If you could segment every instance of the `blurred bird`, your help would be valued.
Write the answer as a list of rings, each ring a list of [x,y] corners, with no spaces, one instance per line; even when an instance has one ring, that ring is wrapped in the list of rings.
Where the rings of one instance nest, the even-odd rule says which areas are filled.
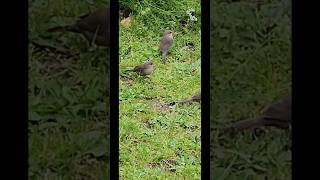
[[[142,76],[146,76],[151,75],[151,74],[153,71],[153,62],[149,60],[148,61],[141,65],[136,66],[132,71],[136,72],[137,73]]]
[[[162,39],[161,37],[160,46],[160,50],[162,54],[162,58],[164,65],[166,62],[166,58],[168,54],[170,48],[171,48],[173,41],[173,34],[171,30],[166,30],[164,33]]]
[[[67,31],[83,34],[87,40],[94,44],[107,47],[110,43],[110,12],[108,7],[102,7],[104,8],[100,8],[92,13],[83,15],[83,16],[78,17],[80,18],[75,24],[64,26],[55,27],[48,30],[48,32]]]
[[[190,98],[183,100],[171,103],[169,104],[172,105],[173,105],[177,103],[189,103],[196,102],[201,103],[201,91],[198,92],[198,93]]]
[[[229,133],[229,132],[233,133],[237,133],[246,129],[251,129],[258,128],[264,126],[271,126],[279,128],[284,129],[289,127],[291,123],[291,111],[292,113],[291,107],[292,105],[291,96],[289,96],[284,98],[280,101],[269,106],[265,112],[259,117],[251,119],[241,121],[236,123],[231,126],[227,127],[224,132]]]

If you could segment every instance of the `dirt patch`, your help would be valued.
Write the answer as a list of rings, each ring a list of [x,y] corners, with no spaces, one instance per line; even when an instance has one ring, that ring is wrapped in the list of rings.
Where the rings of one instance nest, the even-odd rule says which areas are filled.
[[[131,77],[127,76],[121,75],[121,81],[123,81],[125,85],[130,86],[134,85],[133,84],[133,79]]]
[[[169,104],[166,103],[161,101],[162,100],[156,99],[155,98],[152,102],[152,104],[155,110],[156,109],[158,111],[162,112],[166,112],[170,111],[171,108]]]
[[[143,122],[146,127],[149,128],[153,128],[154,127],[154,123],[153,123],[148,120],[146,120]]]
[[[177,161],[174,159],[168,159],[164,160],[160,160],[162,161],[156,163],[154,162],[148,164],[147,167],[151,169],[158,168],[162,168],[166,170],[167,171],[174,172],[172,173],[176,172],[176,170],[175,166],[177,165]]]

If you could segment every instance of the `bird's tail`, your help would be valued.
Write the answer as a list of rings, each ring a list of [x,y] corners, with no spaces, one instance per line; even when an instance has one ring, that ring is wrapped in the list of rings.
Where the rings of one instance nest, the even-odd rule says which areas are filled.
[[[176,103],[184,104],[185,103],[190,103],[194,100],[190,99],[184,99],[186,100],[177,101]]]
[[[125,73],[130,72],[134,72],[136,70],[132,69],[126,69],[121,72]]]
[[[278,119],[273,119],[267,118],[269,119],[265,119],[265,124],[263,125],[267,126],[271,126],[276,127],[282,129],[286,129],[290,127],[290,121]]]
[[[244,120],[236,123],[224,129],[225,134],[226,133],[231,133],[229,132],[236,133],[237,133],[247,129],[253,129],[261,127],[266,125],[266,120],[265,122],[264,118],[258,118],[254,119]]]

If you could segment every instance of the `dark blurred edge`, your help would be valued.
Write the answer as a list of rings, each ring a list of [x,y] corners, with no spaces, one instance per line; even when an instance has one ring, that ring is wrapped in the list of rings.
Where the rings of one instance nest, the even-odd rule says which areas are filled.
[[[110,25],[111,29],[110,34],[111,32],[110,54],[111,52],[110,61],[110,174],[111,179],[119,179],[119,17],[119,4],[118,0],[110,0],[110,10],[111,20]]]
[[[7,1],[2,3],[3,10],[1,11],[3,19],[3,25],[1,28],[2,33],[1,59],[2,63],[1,78],[1,115],[1,135],[2,139],[1,146],[2,163],[1,173],[1,179],[7,179],[4,177],[10,177],[10,179],[28,179],[28,120],[28,90],[28,42],[28,2],[26,1],[19,2],[19,6],[17,6],[15,1]],[[5,4],[5,3],[13,2],[13,4]],[[12,13],[12,7],[16,12]]]
[[[295,81],[299,81],[300,80],[293,77],[297,77],[296,74],[296,69],[294,69],[294,67],[296,62],[296,58],[297,58],[294,52],[295,52],[295,48],[292,47],[296,46],[293,44],[294,40],[292,40],[291,45],[292,45],[291,50],[292,48],[292,78],[292,96],[295,96],[296,96],[294,92],[297,92],[294,89]],[[293,11],[291,20],[295,18],[293,12],[294,14],[294,6],[296,10],[298,5],[293,3],[298,3],[292,0],[287,0],[292,2],[292,11]],[[215,179],[215,178],[212,171],[210,179]],[[216,99],[212,93],[213,98],[212,96],[211,98],[212,100]],[[296,28],[294,26],[294,23],[292,23],[292,29]],[[216,0],[210,0],[211,2],[212,4],[213,2],[214,1],[218,1]],[[293,39],[293,30],[291,32]],[[294,142],[292,139],[292,144],[294,144]],[[297,114],[298,113],[293,113],[293,115]],[[297,51],[299,51],[298,48]],[[294,116],[293,119],[295,119]],[[237,151],[236,148],[235,151]],[[214,154],[214,152],[211,153]],[[292,172],[294,172],[293,169]],[[214,16],[213,19],[215,18]],[[295,110],[294,106],[293,107]],[[294,150],[293,153],[294,155]],[[214,159],[213,162],[214,164]],[[232,2],[234,2],[233,0]],[[295,26],[297,26],[296,24]],[[292,97],[294,98],[296,97]],[[212,9],[211,10],[212,12]]]
[[[209,179],[210,175],[210,1],[206,0],[202,0],[201,3],[201,92],[202,96],[201,103],[201,179]]]
[[[10,134],[17,135],[23,134],[18,139],[14,139],[14,142],[17,142],[19,146],[14,148],[17,151],[23,151],[24,159],[20,155],[21,153],[9,150],[12,155],[8,156],[11,160],[9,162],[13,164],[12,167],[13,172],[8,175],[9,179],[28,179],[28,108],[28,68],[28,17],[28,4],[26,1],[25,6],[19,4],[19,6],[9,6],[11,7],[15,7],[18,13],[14,13],[18,17],[16,20],[8,19],[11,24],[7,23],[10,28],[10,32],[14,32],[11,30],[17,30],[19,35],[12,35],[17,40],[16,44],[8,47],[13,47],[15,52],[18,50],[25,50],[20,53],[14,53],[10,54],[12,60],[17,60],[12,62],[15,64],[13,70],[18,72],[17,74],[20,79],[11,81],[20,86],[13,89],[21,91],[23,90],[23,94],[20,92],[11,97],[19,99],[16,101],[11,100],[14,105],[7,106],[16,112],[10,115],[13,123],[14,123],[15,127],[19,128],[17,132],[10,132]],[[111,54],[111,58],[107,57],[106,60],[113,59],[110,66],[116,68],[110,68],[110,77],[105,77],[110,79],[110,100],[110,105],[115,107],[118,99],[117,91],[118,82],[117,69],[118,65],[117,63],[118,43],[117,38],[112,39]],[[113,140],[109,151],[111,156],[110,159],[112,168],[104,170],[109,176],[112,171],[116,174],[111,174],[110,179],[118,179],[115,168],[118,167],[111,163],[118,157],[118,145],[117,141]],[[111,123],[110,135],[111,135],[110,139],[114,139],[118,140],[118,132],[117,134],[118,127],[117,123],[118,111],[116,108],[110,108],[110,119],[105,120],[115,119]],[[26,100],[25,105],[23,101],[23,111],[18,113],[17,105],[20,105],[23,99],[20,95],[24,95]],[[117,28],[111,28],[111,37],[118,37],[118,32]],[[117,15],[117,10],[111,7],[111,14]],[[111,23],[116,23],[118,18],[112,15],[113,18]],[[23,22],[20,17],[24,17],[25,23],[16,23],[19,22]],[[117,1],[111,1],[114,8]],[[24,127],[20,121],[13,120],[14,119],[23,120]],[[23,57],[12,57],[12,55],[20,55]],[[21,77],[27,83],[22,83]],[[10,178],[18,175],[20,178]],[[109,108],[109,102],[105,102],[107,103],[106,107]],[[13,115],[20,116],[17,118],[13,118]],[[22,138],[26,141],[22,143]],[[26,162],[22,163],[25,158]],[[22,33],[25,37],[21,37]],[[0,178],[4,180],[8,178]],[[20,60],[19,63],[15,61]],[[25,64],[20,63],[21,62],[25,62]],[[117,136],[117,137],[113,137],[112,135]],[[23,42],[25,39],[25,45]]]
[[[292,118],[292,179],[313,179],[313,177],[318,175],[318,166],[314,165],[311,161],[316,162],[318,161],[319,152],[314,143],[314,142],[318,141],[319,133],[319,127],[315,121],[318,121],[318,107],[317,103],[319,94],[318,88],[313,85],[317,80],[319,76],[318,71],[319,66],[316,65],[318,51],[319,45],[314,46],[314,42],[316,42],[316,36],[320,33],[314,28],[316,16],[319,7],[311,3],[304,3],[306,2],[292,0],[292,97]]]
[[[314,179],[313,177],[318,175],[318,166],[313,164],[312,162],[318,163],[319,151],[315,144],[318,139],[319,133],[317,122],[319,118],[318,111],[318,100],[319,92],[313,83],[317,82],[319,68],[316,64],[318,60],[318,52],[319,45],[313,45],[318,43],[316,37],[319,33],[315,27],[316,25],[318,8],[315,4],[292,0],[292,82],[293,109],[292,132],[292,179]],[[207,38],[203,38],[204,41]]]

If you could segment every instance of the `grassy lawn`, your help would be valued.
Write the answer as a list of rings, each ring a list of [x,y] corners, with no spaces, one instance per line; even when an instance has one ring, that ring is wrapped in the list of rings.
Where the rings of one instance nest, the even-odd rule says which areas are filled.
[[[211,121],[212,127],[211,144],[212,178],[217,179],[239,180],[270,179],[291,179],[291,136],[290,131],[285,131],[272,128],[266,128],[256,132],[245,132],[235,137],[231,137],[224,135],[218,137],[219,129],[239,120],[257,116],[270,104],[291,92],[291,19],[290,6],[282,6],[277,0],[265,1],[258,7],[257,2],[244,0],[235,2],[213,0],[211,6],[211,88],[212,97],[211,102]]]
[[[191,97],[200,89],[200,25],[200,1],[185,0],[179,1],[145,1],[120,1],[121,7],[129,7],[132,11],[129,26],[120,23],[120,78],[120,179],[200,179],[200,129],[200,104],[168,106],[171,102]],[[79,16],[105,4],[106,0],[89,1],[63,0],[50,1],[37,0],[30,2],[29,11],[29,179],[107,179],[108,173],[108,114],[108,79],[109,65],[106,60],[108,51],[103,48],[89,48],[88,42],[80,36],[72,33],[46,33],[46,28],[71,23]],[[211,82],[212,90],[211,109],[212,139],[211,147],[212,173],[215,179],[291,179],[291,132],[268,128],[255,133],[247,132],[235,137],[218,136],[219,130],[232,122],[259,115],[269,104],[291,92],[291,14],[286,11],[275,11],[280,4],[275,0],[267,1],[259,7],[255,2],[245,0],[234,2],[215,0],[212,7],[211,42]],[[159,49],[159,41],[165,29],[174,30],[174,44],[169,54],[167,64],[162,64]],[[153,74],[148,78],[126,71],[148,59],[152,59],[155,65]],[[191,21],[187,11],[192,9],[199,21]]]
[[[63,0],[49,1],[41,0],[36,0],[29,3],[29,86],[29,178],[37,180],[50,179],[108,179],[108,134],[109,127],[107,121],[109,115],[107,110],[108,94],[107,80],[109,68],[106,58],[108,53],[104,48],[92,49],[84,38],[76,34],[68,33],[47,33],[46,30],[52,27],[71,23],[75,21],[77,17],[106,4],[105,0],[96,1],[92,5],[91,1]]]
[[[120,62],[119,66],[120,70],[120,156],[120,179],[200,179],[200,157],[201,145],[200,134],[201,129],[200,122],[200,105],[196,103],[189,105],[177,105],[173,106],[167,105],[174,101],[189,98],[200,90],[200,66],[201,50],[200,19],[201,15],[200,1],[185,0],[179,1],[156,1],[146,0],[138,2],[120,1],[120,6],[132,10],[130,17],[130,26],[120,23]],[[174,44],[169,54],[167,64],[162,64],[159,48],[160,39],[165,29],[174,30]],[[153,73],[149,78],[140,76],[127,70],[145,62],[148,58],[155,63]],[[186,12],[191,9],[195,10],[194,16],[199,19],[192,22]]]

